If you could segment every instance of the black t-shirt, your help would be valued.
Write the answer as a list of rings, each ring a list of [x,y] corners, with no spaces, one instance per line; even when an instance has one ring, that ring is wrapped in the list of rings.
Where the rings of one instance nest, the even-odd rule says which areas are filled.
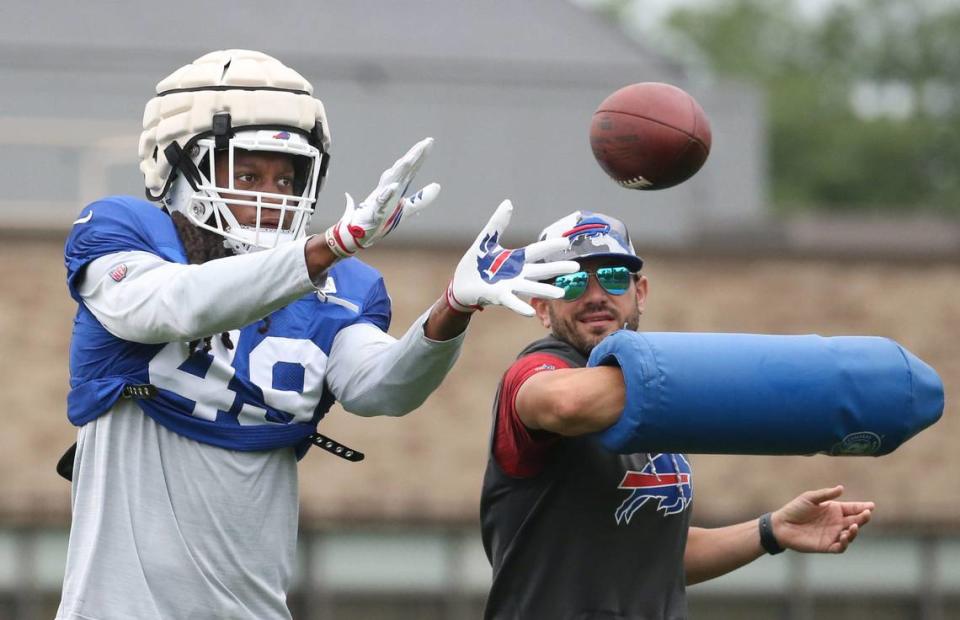
[[[586,359],[568,344],[550,336],[526,347],[501,383],[494,408],[494,432],[482,490],[481,517],[484,546],[493,568],[493,581],[484,616],[489,619],[557,620],[564,619],[678,619],[687,617],[683,560],[692,501],[692,474],[684,454],[615,454],[604,449],[592,436],[566,437],[526,430],[516,415],[513,400],[522,382],[537,372],[586,365]]]

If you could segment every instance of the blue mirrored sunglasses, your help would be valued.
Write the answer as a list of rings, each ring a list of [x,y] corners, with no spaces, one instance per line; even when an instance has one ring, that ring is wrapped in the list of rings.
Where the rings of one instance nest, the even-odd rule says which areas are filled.
[[[572,301],[581,297],[587,289],[590,275],[595,275],[600,286],[608,293],[615,295],[622,295],[626,293],[635,274],[626,267],[603,267],[593,271],[581,271],[557,277],[554,281],[554,285],[564,290],[563,300]]]

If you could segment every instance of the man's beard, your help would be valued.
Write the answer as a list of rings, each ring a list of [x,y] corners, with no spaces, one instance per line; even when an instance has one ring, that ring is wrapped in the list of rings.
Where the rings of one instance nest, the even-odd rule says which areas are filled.
[[[639,304],[635,303],[627,316],[620,320],[617,325],[610,330],[602,333],[584,333],[582,330],[578,331],[578,316],[591,312],[598,312],[605,311],[617,316],[616,310],[606,303],[585,305],[577,314],[565,320],[560,318],[554,311],[554,303],[566,303],[564,302],[553,302],[548,307],[552,334],[557,338],[566,342],[571,345],[585,356],[589,356],[593,348],[601,342],[604,338],[617,329],[627,329],[633,331],[638,330],[640,314]]]

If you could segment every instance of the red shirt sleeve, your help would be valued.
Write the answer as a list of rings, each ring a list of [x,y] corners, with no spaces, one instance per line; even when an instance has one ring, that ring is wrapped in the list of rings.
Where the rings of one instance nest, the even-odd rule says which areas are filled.
[[[533,477],[541,471],[550,448],[559,439],[558,435],[544,431],[533,431],[525,426],[517,414],[515,402],[518,391],[525,381],[537,373],[570,367],[569,363],[562,359],[546,353],[534,353],[518,359],[507,371],[504,376],[497,405],[497,418],[492,449],[494,457],[501,468],[507,475],[519,478]]]

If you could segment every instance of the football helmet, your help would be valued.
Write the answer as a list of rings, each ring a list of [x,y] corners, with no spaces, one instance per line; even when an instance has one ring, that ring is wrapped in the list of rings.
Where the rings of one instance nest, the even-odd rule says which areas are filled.
[[[329,162],[330,135],[322,102],[314,97],[312,85],[298,73],[266,54],[245,50],[227,50],[208,53],[158,83],[155,97],[146,104],[139,146],[140,168],[144,175],[147,197],[164,205],[170,211],[181,211],[193,225],[223,236],[225,245],[238,254],[270,247],[305,236]],[[296,173],[293,195],[235,189],[233,185],[233,162],[238,151],[280,153],[291,156]],[[231,209],[233,205],[257,208],[253,225],[241,225]],[[219,186],[214,171],[219,159],[226,158],[227,181]]]

